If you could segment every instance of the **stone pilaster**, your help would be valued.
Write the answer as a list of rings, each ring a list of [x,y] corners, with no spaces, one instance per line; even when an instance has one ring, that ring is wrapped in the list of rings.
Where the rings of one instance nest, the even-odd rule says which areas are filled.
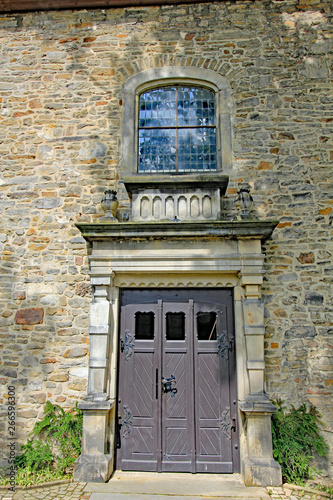
[[[111,307],[109,297],[111,281],[111,276],[105,277],[91,277],[91,283],[94,287],[94,299],[90,306],[90,328],[89,326],[90,342],[89,373],[88,380],[88,396],[92,396],[93,400],[100,399],[107,399],[107,394],[108,390],[107,386],[108,380],[110,335],[111,321]]]
[[[111,281],[112,277],[91,277],[91,283],[94,287],[94,299],[90,306],[90,350],[88,384],[88,394],[84,401],[77,406],[83,410],[82,454],[76,462],[74,469],[74,480],[83,481],[104,482],[111,476],[113,465],[113,445],[114,401],[109,399],[109,360],[111,328],[112,327],[111,308],[109,298]]]
[[[247,360],[246,361],[249,384],[249,392],[244,401],[240,403],[240,409],[246,416],[245,432],[246,436],[247,452],[242,461],[242,472],[246,486],[278,486],[282,484],[281,467],[273,458],[271,424],[271,415],[276,411],[276,407],[271,403],[265,391],[264,329],[264,305],[261,300],[260,286],[262,279],[262,275],[253,275],[247,274],[241,278],[244,289],[244,298],[242,305]]]

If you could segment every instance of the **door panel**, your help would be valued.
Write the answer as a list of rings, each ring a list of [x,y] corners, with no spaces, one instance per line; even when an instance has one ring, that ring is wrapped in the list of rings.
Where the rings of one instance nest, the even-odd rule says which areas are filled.
[[[121,321],[120,334],[121,346],[119,376],[119,407],[121,444],[117,454],[117,467],[123,470],[131,470],[228,473],[239,471],[238,433],[236,432],[237,410],[232,304],[232,297],[229,290],[219,290],[218,301],[207,301],[216,295],[212,289],[206,293],[178,291],[158,292],[155,302],[144,304],[130,302],[131,294],[127,291],[129,299],[121,309]],[[138,296],[138,291],[134,291],[133,297]],[[207,302],[199,300],[203,295]],[[147,290],[143,296],[151,295]]]
[[[139,309],[131,304],[123,308],[121,320],[122,328],[120,339],[121,343],[121,359],[119,376],[120,380],[119,414],[121,427],[120,431],[121,443],[120,453],[123,470],[141,470],[156,471],[158,454],[158,430],[156,424],[158,420],[158,409],[156,403],[156,372],[158,365],[158,330],[157,326],[158,314],[158,306],[154,304],[140,306],[139,313],[152,313],[154,322],[154,335],[152,339],[141,340],[143,335],[139,330],[140,316],[136,315]]]
[[[229,346],[226,307],[221,304],[195,302],[194,307],[194,358],[195,362],[196,412],[197,472],[232,472],[232,456],[230,442],[221,434],[221,416],[226,407],[230,407],[229,371],[228,367],[229,361]]]
[[[193,426],[193,399],[189,394],[194,391],[191,385],[190,360],[191,356],[190,329],[191,320],[188,303],[173,303],[163,302],[162,315],[162,355],[163,377],[168,378],[174,376],[176,393],[171,392],[162,394],[162,471],[191,471],[191,451],[194,445]]]

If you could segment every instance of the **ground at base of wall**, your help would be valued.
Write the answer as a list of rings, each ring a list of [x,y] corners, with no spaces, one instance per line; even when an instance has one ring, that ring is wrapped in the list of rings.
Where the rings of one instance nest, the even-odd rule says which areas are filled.
[[[15,492],[11,492],[2,488],[0,490],[0,500],[34,500],[38,499],[43,500],[90,500],[93,494],[87,490],[85,493],[86,483],[69,482],[56,484],[53,484],[27,488],[28,489],[18,488]],[[271,487],[263,488],[263,492],[266,490],[272,500],[324,500],[332,498],[332,495],[310,488],[297,486],[286,483],[283,487]],[[124,495],[124,500],[129,500],[128,495]],[[183,500],[192,498],[187,496]],[[215,497],[217,499],[224,497]],[[171,494],[170,500],[173,498]],[[237,498],[232,499],[237,500]]]
[[[283,487],[267,487],[267,490],[272,500],[320,500],[331,499],[332,495],[316,489],[305,487],[298,486],[291,484],[284,484]]]

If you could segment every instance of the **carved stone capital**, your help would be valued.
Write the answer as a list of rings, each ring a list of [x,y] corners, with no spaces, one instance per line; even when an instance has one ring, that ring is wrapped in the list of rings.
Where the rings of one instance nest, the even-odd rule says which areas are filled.
[[[270,415],[276,412],[277,410],[276,406],[270,402],[268,395],[264,393],[253,393],[248,395],[244,401],[239,403],[239,407],[242,412],[251,416],[252,413],[259,414],[266,414]]]

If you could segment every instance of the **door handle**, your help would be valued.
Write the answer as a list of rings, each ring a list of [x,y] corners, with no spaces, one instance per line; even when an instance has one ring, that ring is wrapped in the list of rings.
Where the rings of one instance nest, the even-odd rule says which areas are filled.
[[[122,425],[122,419],[121,415],[118,415],[118,422],[116,422],[116,448],[119,449],[121,448],[121,435],[120,433]]]
[[[158,369],[156,369],[155,387],[155,396],[157,400],[158,398],[158,381],[159,383],[158,376]]]
[[[172,375],[168,378],[162,377],[162,394],[168,393],[171,392],[171,395],[173,398],[178,391],[176,387],[176,380],[175,375]]]

